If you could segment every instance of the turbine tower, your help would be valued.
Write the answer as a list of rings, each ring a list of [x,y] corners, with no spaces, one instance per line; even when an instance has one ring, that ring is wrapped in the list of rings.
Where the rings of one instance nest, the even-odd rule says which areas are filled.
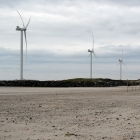
[[[94,48],[94,40],[93,33],[92,31],[93,44],[91,51],[89,48],[88,51],[90,54],[88,57],[90,56],[90,77],[92,80],[92,55],[93,53],[97,60],[98,60],[97,56],[95,55]]]
[[[122,64],[127,68],[123,61],[123,47],[122,49],[122,59],[119,59],[120,69],[120,80],[122,80]]]
[[[16,29],[17,31],[21,31],[21,36],[20,49],[20,80],[23,80],[23,33],[24,31],[24,35],[26,44],[26,60],[27,58],[27,44],[26,31],[28,26],[30,22],[31,17],[30,17],[28,22],[26,26],[24,24],[21,14],[17,11],[21,19],[23,26],[23,28],[20,28],[18,25]]]

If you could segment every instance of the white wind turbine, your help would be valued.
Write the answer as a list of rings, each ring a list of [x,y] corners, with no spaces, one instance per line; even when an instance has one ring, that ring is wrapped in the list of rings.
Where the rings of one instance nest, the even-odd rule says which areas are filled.
[[[26,32],[28,26],[30,21],[31,17],[30,17],[28,22],[26,26],[24,24],[21,14],[17,11],[22,21],[23,27],[24,28],[20,28],[18,25],[16,29],[17,31],[21,31],[21,36],[20,49],[20,80],[23,80],[23,31],[24,33],[26,45],[26,60],[27,58],[27,45]]]
[[[122,59],[119,59],[120,69],[120,80],[122,80],[122,64],[127,68],[123,61],[123,47],[122,49]]]
[[[94,42],[93,31],[92,33],[93,41],[93,45],[92,50],[88,49],[88,52],[90,52],[90,55],[88,57],[90,56],[90,77],[92,80],[92,55],[93,53],[96,58],[98,61],[98,59],[94,52]]]

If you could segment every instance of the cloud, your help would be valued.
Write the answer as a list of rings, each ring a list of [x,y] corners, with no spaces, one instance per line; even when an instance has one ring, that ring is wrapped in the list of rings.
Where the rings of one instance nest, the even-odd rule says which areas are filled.
[[[67,79],[80,77],[87,78],[89,77],[90,63],[90,58],[85,59],[89,54],[86,52],[81,52],[73,54],[72,53],[68,54],[54,53],[53,51],[43,50],[29,50],[28,52],[27,61],[24,53],[24,78],[27,79],[49,80],[54,80]],[[93,57],[93,74],[95,78],[107,78],[118,79],[119,77],[119,65],[117,66],[119,58],[120,60],[122,55],[118,55],[118,52],[111,52],[113,53],[108,52],[105,55],[98,52],[97,56],[99,60],[99,62],[97,61],[95,57]],[[16,50],[8,49],[1,47],[0,50],[1,53],[0,58],[1,67],[0,71],[2,76],[0,80],[6,79],[6,80],[10,79],[14,80],[15,79],[19,79],[19,74],[20,68],[19,70],[20,62],[20,52]],[[124,54],[124,62],[127,66],[127,70],[124,66],[123,68],[124,76],[123,78],[125,79],[129,78],[133,79],[137,79],[137,78],[139,74],[140,68],[138,65],[140,62],[135,60],[139,60],[139,56],[135,55],[136,50],[135,52],[131,54],[131,57],[130,57],[128,53]],[[133,59],[131,59],[132,56]]]
[[[11,1],[7,0],[1,1],[0,10],[0,29],[1,33],[0,38],[0,46],[4,46],[1,48],[1,55],[0,60],[2,65],[1,68],[1,72],[12,71],[16,74],[11,74],[4,76],[8,78],[14,79],[14,77],[18,78],[19,68],[20,33],[15,30],[16,26],[22,27],[22,22],[16,10],[18,10],[21,14],[26,25],[31,14],[31,21],[27,29],[28,53],[28,62],[25,61],[25,74],[26,78],[47,79],[44,75],[50,72],[49,79],[60,79],[74,77],[89,77],[89,59],[83,59],[88,56],[87,50],[92,48],[92,37],[91,30],[93,33],[95,42],[94,44],[96,53],[99,58],[99,64],[93,58],[93,63],[98,66],[93,68],[93,73],[98,77],[105,77],[108,72],[108,67],[110,68],[109,72],[111,77],[114,78],[120,77],[115,73],[118,73],[119,67],[114,67],[118,61],[122,56],[121,47],[124,49],[124,59],[129,68],[128,72],[128,76],[124,76],[124,78],[128,77],[132,74],[132,78],[137,79],[136,75],[138,75],[139,67],[139,60],[140,46],[139,42],[140,34],[140,21],[139,17],[140,13],[140,1],[136,0],[127,0],[122,1],[118,0],[68,0],[63,0],[59,1],[53,0],[32,0],[28,1],[13,0]],[[25,48],[25,41],[24,43],[24,50]],[[105,70],[101,70],[105,67]]]

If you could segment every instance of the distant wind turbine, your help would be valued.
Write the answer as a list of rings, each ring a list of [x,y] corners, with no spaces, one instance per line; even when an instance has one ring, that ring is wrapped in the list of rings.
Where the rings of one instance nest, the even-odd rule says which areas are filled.
[[[122,49],[122,59],[119,59],[119,63],[118,66],[120,63],[120,80],[122,80],[122,64],[127,68],[123,61],[123,47]]]
[[[94,52],[94,40],[93,33],[92,31],[93,44],[92,50],[88,49],[88,52],[90,52],[90,54],[87,58],[90,56],[90,77],[92,80],[92,55],[93,53],[96,58],[98,61],[98,59]]]
[[[20,28],[18,25],[16,29],[17,31],[21,31],[21,37],[20,50],[20,80],[23,80],[23,31],[24,33],[26,45],[26,60],[27,58],[27,44],[26,31],[28,26],[30,22],[31,17],[30,17],[28,22],[26,26],[24,24],[21,14],[17,11],[22,21],[23,27],[24,28]]]

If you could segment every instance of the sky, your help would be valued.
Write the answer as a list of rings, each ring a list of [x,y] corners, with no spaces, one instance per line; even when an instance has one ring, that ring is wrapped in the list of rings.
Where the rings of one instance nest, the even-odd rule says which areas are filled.
[[[0,80],[15,80],[20,78],[20,32],[16,30],[16,26],[23,27],[19,14],[16,12],[19,11],[26,26],[31,15],[31,20],[27,28],[27,59],[26,56],[26,45],[24,39],[24,70],[23,75],[24,79],[33,80],[59,80],[77,78],[90,78],[90,59],[88,49],[92,49],[93,45],[92,31],[94,38],[94,51],[99,61],[93,55],[92,60],[92,72],[93,78],[101,78],[120,79],[120,70],[119,59],[122,59],[122,48],[123,50],[123,61],[127,67],[123,65],[122,72],[122,79],[140,79],[140,0],[71,0],[23,0],[25,1],[17,0],[0,0],[0,74]]]

